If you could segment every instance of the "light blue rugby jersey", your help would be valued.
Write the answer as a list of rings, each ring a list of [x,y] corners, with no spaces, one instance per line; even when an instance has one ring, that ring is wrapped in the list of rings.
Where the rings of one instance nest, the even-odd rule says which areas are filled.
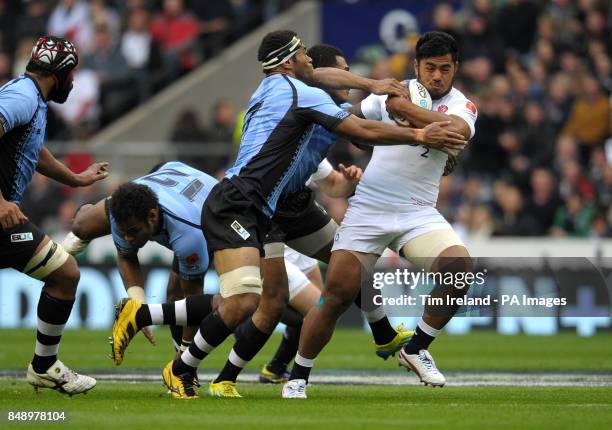
[[[291,189],[300,189],[319,164],[314,162],[313,149],[309,144],[316,123],[331,131],[350,114],[335,104],[329,94],[319,88],[311,87],[299,80],[282,74],[274,74],[264,78],[251,99],[244,120],[242,140],[236,162],[225,174],[245,197],[251,200],[269,217],[273,216],[280,195]]]
[[[163,164],[153,172],[132,181],[147,186],[157,195],[163,218],[163,223],[160,233],[151,239],[174,252],[179,264],[179,274],[183,279],[192,280],[202,278],[207,270],[209,263],[207,244],[200,226],[202,206],[210,191],[218,182],[215,178],[181,162],[174,161]],[[110,219],[112,237],[119,252],[126,254],[134,254],[139,250],[131,245],[120,235],[115,221],[109,211],[108,215]]]
[[[305,177],[309,178],[317,169],[319,165],[327,155],[330,149],[338,140],[338,135],[317,124],[314,128],[311,136],[308,142],[308,149],[304,155],[304,161],[299,167],[299,171],[295,174],[299,178]],[[301,183],[297,181],[291,181],[284,190],[283,194],[294,193],[298,191],[305,186],[305,183]],[[345,110],[351,107],[349,103],[344,103],[339,106]]]
[[[31,180],[37,166],[40,152],[44,143],[47,119],[47,102],[43,97],[36,81],[27,75],[23,75],[8,82],[0,88],[0,122],[6,133],[0,138],[0,190],[5,200],[20,204],[25,189]]]

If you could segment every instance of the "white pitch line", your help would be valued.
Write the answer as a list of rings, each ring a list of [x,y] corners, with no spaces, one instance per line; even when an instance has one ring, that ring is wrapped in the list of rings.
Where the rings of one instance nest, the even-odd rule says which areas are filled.
[[[509,387],[612,387],[612,374],[578,373],[531,373],[489,372],[446,372],[447,386],[452,387],[492,387],[496,386]],[[386,373],[349,372],[339,370],[336,372],[328,371],[318,374],[313,374],[310,379],[311,384],[353,385],[392,385],[417,386],[421,384],[413,373],[392,374]],[[84,372],[101,381],[161,382],[161,372],[157,373],[148,372],[144,373],[135,372],[127,373],[109,373],[91,374]],[[258,383],[258,373],[245,373],[240,376],[239,382]],[[199,372],[199,378],[201,382],[213,380],[217,375],[211,372]],[[22,372],[5,372],[0,372],[0,379],[23,377]]]

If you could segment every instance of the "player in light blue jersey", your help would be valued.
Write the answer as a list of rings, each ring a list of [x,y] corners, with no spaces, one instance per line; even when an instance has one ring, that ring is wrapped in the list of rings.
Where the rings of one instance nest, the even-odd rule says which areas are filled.
[[[168,293],[176,294],[174,286],[179,283],[182,294],[167,299],[187,297],[194,297],[190,306],[196,306],[205,314],[209,313],[212,307],[218,305],[212,295],[202,295],[205,274],[209,264],[207,245],[201,230],[201,208],[210,190],[218,180],[182,162],[171,161],[156,166],[147,174],[122,185],[110,196],[93,205],[85,205],[79,209],[73,221],[72,230],[63,241],[63,245],[69,253],[74,255],[84,250],[92,239],[111,234],[118,252],[117,262],[120,273],[129,297],[145,304],[144,279],[137,253],[148,241],[154,241],[174,252],[174,261],[168,284]],[[185,349],[191,341],[199,321],[186,322],[186,314],[174,315],[166,323],[170,325],[176,350]],[[143,332],[152,344],[156,341],[152,334],[145,326]],[[121,360],[117,358],[115,363],[119,364]]]
[[[352,194],[359,179],[352,174],[361,171],[354,166],[347,168],[341,163],[338,167],[339,171],[335,171],[324,157],[339,138],[337,134],[316,123],[309,138],[302,162],[277,203],[276,212],[272,219],[276,227],[268,234],[268,240],[286,242],[289,246],[308,251],[323,263],[329,262],[332,239],[338,226],[332,218],[315,202],[313,192],[308,185],[315,183],[324,194],[340,197],[347,197]],[[402,325],[394,329],[381,306],[376,307],[364,300],[364,309],[360,294],[355,300],[355,304],[360,307],[370,326],[374,340],[374,352],[384,360],[399,350],[411,337],[412,331],[404,330]],[[246,361],[243,357],[254,356],[258,351],[252,341],[249,332],[241,329],[236,332],[236,342],[224,367],[209,388],[210,392],[218,394],[232,391],[226,387],[233,387],[241,370],[245,367]],[[299,331],[289,330],[283,338],[280,348],[282,359],[273,361],[262,369],[261,379],[280,383],[286,378],[285,371],[289,356],[288,351],[297,352],[297,345],[299,338]],[[307,54],[312,60],[314,69],[329,68],[348,71],[349,67],[342,51],[337,47],[321,44],[309,48]],[[349,89],[326,90],[334,103],[344,109],[348,108]],[[332,194],[328,187],[335,182],[342,183],[345,187],[339,194],[337,189]],[[282,281],[268,274],[266,282],[282,285]],[[302,178],[310,173],[312,174],[305,185]]]
[[[61,338],[73,306],[80,273],[76,262],[59,244],[55,243],[23,214],[19,206],[25,189],[31,180],[35,171],[59,182],[73,187],[90,185],[106,177],[108,163],[95,163],[82,173],[76,174],[56,159],[44,145],[48,102],[64,103],[72,89],[73,72],[78,63],[77,51],[71,42],[63,38],[47,36],[39,38],[33,49],[25,73],[0,87],[0,269],[11,268],[44,282],[37,308],[38,320],[35,353],[26,375],[27,381],[36,388],[51,388],[71,395],[85,392],[93,388],[97,382],[93,378],[78,374],[64,365],[57,357]]]

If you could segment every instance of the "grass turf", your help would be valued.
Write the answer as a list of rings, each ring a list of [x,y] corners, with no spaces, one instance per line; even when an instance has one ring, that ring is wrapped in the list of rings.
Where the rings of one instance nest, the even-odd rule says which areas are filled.
[[[201,399],[189,402],[170,400],[160,382],[142,383],[101,382],[90,394],[70,398],[48,390],[37,396],[24,380],[0,379],[0,428],[23,428],[22,424],[11,424],[6,421],[7,412],[22,410],[67,411],[68,420],[62,424],[35,424],[34,428],[87,428],[91,430],[106,428],[157,429],[189,427],[278,428],[312,429],[345,427],[352,429],[394,428],[431,429],[545,429],[608,428],[612,418],[612,388],[472,387],[446,387],[441,389],[413,386],[346,386],[314,385],[309,388],[307,401],[284,401],[279,398],[280,387],[240,383],[239,388],[245,399]],[[434,343],[432,351],[440,368],[445,370],[575,371],[612,372],[612,333],[605,333],[589,338],[581,338],[567,332],[553,337],[503,336],[489,332],[475,332],[468,336],[443,336]],[[166,330],[157,330],[158,345],[152,348],[140,334],[130,347],[123,365],[117,369],[108,358],[107,331],[66,331],[59,355],[68,365],[100,371],[130,370],[136,368],[160,369],[173,356]],[[317,361],[315,371],[326,369],[374,369],[395,372],[401,377],[405,376],[392,359],[385,363],[372,353],[370,335],[360,330],[341,329]],[[0,368],[24,370],[31,357],[35,335],[33,330],[0,330],[0,336],[5,346],[0,352]],[[220,369],[232,344],[231,338],[203,362],[203,369]],[[276,334],[249,367],[254,370],[272,355],[280,337]]]
[[[192,401],[176,401],[166,395],[160,384],[135,384],[103,383],[88,395],[69,398],[48,390],[38,396],[22,381],[0,380],[1,428],[26,428],[21,424],[8,424],[6,420],[7,410],[66,411],[67,421],[61,424],[36,424],[36,428],[86,428],[90,430],[109,428],[149,429],[175,428],[201,428],[282,429],[286,428],[303,429],[335,428],[366,429],[378,428],[443,429],[569,429],[581,428],[596,429],[607,429],[612,419],[612,389],[608,388],[460,388],[449,387],[441,389],[389,386],[311,386],[308,393],[310,397],[307,401],[279,399],[279,386],[244,384],[240,386],[244,399],[224,399],[202,398]]]
[[[612,333],[607,332],[591,337],[579,337],[571,333],[562,333],[556,336],[505,336],[482,330],[466,336],[443,335],[430,346],[439,368],[446,370],[574,371],[612,371]],[[111,331],[68,330],[64,335],[60,349],[60,357],[68,365],[83,369],[120,370],[130,368],[162,368],[173,356],[168,329],[158,329],[156,333],[158,346],[152,347],[142,335],[137,335],[128,348],[122,366],[117,368],[108,357],[110,350],[107,338]],[[370,335],[363,330],[353,329],[338,329],[329,345],[317,359],[316,369],[396,369],[395,360],[391,359],[386,362],[375,356]],[[0,369],[25,369],[32,356],[35,339],[35,330],[0,330],[0,338],[5,346],[0,352]],[[201,369],[221,369],[233,342],[231,337],[203,361]],[[257,368],[272,356],[280,339],[280,334],[275,334],[251,363],[249,368]]]

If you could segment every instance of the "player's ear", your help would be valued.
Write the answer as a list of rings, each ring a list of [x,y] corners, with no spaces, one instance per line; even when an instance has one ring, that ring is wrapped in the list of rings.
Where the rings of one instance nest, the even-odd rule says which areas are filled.
[[[413,63],[415,75],[417,78],[418,80],[419,76],[418,65],[418,62],[415,58]]]
[[[148,220],[153,223],[157,223],[159,215],[159,209],[157,208],[151,208],[148,214]]]

